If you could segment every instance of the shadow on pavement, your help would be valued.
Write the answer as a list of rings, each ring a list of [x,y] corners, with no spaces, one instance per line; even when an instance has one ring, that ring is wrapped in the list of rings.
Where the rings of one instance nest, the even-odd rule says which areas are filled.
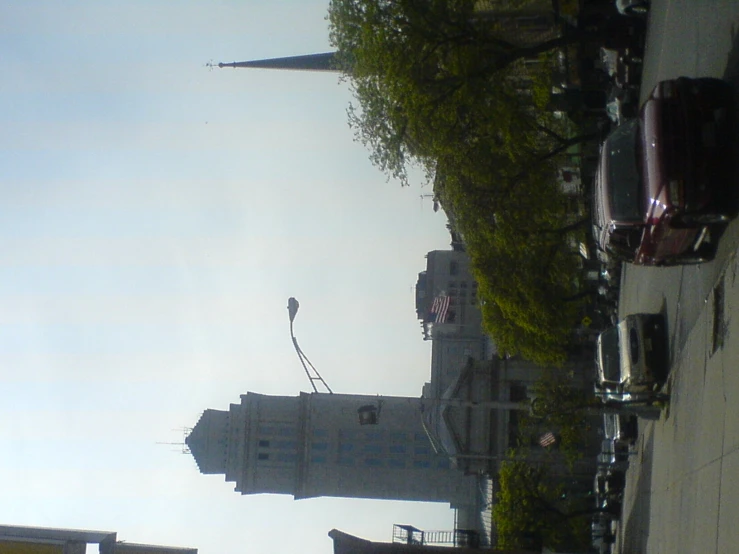
[[[732,47],[727,57],[727,64],[724,72],[723,79],[732,85],[733,91],[732,113],[730,113],[732,123],[730,133],[732,166],[730,168],[731,173],[730,178],[731,182],[735,185],[732,189],[734,194],[730,199],[733,203],[735,210],[739,204],[739,186],[735,186],[739,183],[739,160],[736,158],[739,153],[739,29],[734,28],[732,34]]]

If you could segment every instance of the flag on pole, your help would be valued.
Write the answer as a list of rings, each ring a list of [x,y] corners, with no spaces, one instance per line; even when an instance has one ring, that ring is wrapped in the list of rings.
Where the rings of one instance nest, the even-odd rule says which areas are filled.
[[[448,316],[451,297],[447,296],[436,296],[433,301],[430,312],[430,316],[432,316],[432,320],[437,323],[441,323],[445,322]]]
[[[546,447],[551,445],[555,443],[556,439],[555,435],[551,432],[547,432],[541,436],[539,440],[539,444],[543,447]]]

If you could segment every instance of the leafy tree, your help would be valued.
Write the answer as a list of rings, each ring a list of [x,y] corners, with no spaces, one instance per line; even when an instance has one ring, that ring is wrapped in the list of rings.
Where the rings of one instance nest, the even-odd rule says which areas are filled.
[[[569,42],[571,38],[557,37],[539,44],[514,44],[500,37],[504,22],[477,12],[475,0],[331,0],[328,13],[330,42],[337,50],[339,62],[349,75],[360,109],[352,106],[349,111],[350,121],[357,133],[357,138],[370,148],[372,160],[384,171],[407,184],[407,166],[416,161],[432,173],[439,149],[448,153],[450,145],[459,146],[484,138],[505,151],[531,146],[531,138],[526,136],[535,126],[535,117],[521,101],[520,89],[528,87],[522,62]],[[498,2],[502,10],[513,11],[527,2]]]
[[[385,173],[407,185],[409,167],[419,166],[434,183],[435,194],[463,237],[473,263],[486,328],[502,350],[542,363],[558,365],[565,360],[570,328],[577,319],[578,303],[566,300],[577,296],[577,270],[566,240],[584,220],[573,221],[566,199],[559,188],[557,173],[568,148],[593,136],[572,137],[568,126],[543,108],[551,88],[552,50],[574,40],[573,36],[553,38],[536,43],[524,37],[509,37],[506,18],[530,4],[532,0],[498,0],[496,14],[476,11],[476,0],[331,0],[328,13],[330,40],[351,84],[358,105],[349,106],[349,121],[357,139],[369,148],[371,161]],[[523,63],[538,58],[539,64]]]
[[[588,436],[592,428],[593,416],[601,414],[603,410],[603,404],[594,396],[593,392],[574,385],[571,379],[560,370],[546,370],[532,388],[533,397],[531,415],[532,419],[540,424],[545,423],[547,427],[556,431],[559,437],[559,448],[571,466],[582,457],[587,445]],[[524,430],[526,425],[520,425]]]
[[[546,464],[532,464],[522,458],[521,453],[512,453],[510,459],[501,464],[496,505],[492,509],[498,535],[497,547],[504,548],[528,547],[575,548],[588,545],[589,515],[605,511],[591,505],[587,497],[573,493],[568,484],[572,482],[572,477],[551,475]]]

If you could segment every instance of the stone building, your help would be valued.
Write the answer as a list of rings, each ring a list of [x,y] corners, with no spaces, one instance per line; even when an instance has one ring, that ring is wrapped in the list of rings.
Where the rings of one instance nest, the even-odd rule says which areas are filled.
[[[235,490],[243,494],[290,494],[296,499],[324,496],[450,503],[453,508],[466,508],[475,498],[476,482],[452,468],[447,455],[433,451],[422,421],[423,401],[418,398],[316,393],[302,393],[298,396],[268,396],[249,392],[227,410],[206,410],[185,441],[203,474],[224,474],[226,480],[235,483]]]
[[[118,540],[115,532],[4,525],[0,525],[0,553],[5,554],[85,554],[89,545],[97,544],[100,554],[197,554],[198,550],[194,548],[187,548],[151,545]]]

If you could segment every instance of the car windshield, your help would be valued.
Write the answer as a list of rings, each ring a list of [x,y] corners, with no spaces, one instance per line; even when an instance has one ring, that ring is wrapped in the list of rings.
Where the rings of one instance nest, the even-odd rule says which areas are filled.
[[[603,419],[603,424],[604,434],[607,439],[610,439],[616,436],[616,423],[615,418],[613,414],[604,414]]]
[[[627,122],[614,131],[607,140],[605,146],[608,150],[608,173],[610,188],[610,200],[613,219],[625,221],[643,219],[640,191],[641,187],[641,180],[638,165],[637,143],[639,128],[638,120],[634,119]]]
[[[620,382],[620,362],[618,329],[614,327],[603,332],[600,336],[600,362],[603,378],[609,382]]]

